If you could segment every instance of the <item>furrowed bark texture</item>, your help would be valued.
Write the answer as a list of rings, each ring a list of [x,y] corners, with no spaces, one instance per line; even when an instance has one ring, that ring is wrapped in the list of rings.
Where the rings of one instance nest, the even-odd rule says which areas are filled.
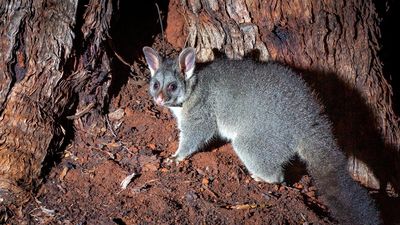
[[[111,17],[112,5],[110,0],[90,1],[68,0],[63,1],[49,0],[25,0],[21,1],[0,1],[0,16],[2,20],[0,24],[0,166],[0,204],[14,203],[19,204],[27,200],[29,192],[40,184],[42,170],[46,159],[63,145],[66,131],[63,127],[73,123],[66,120],[66,115],[80,109],[90,100],[81,96],[88,96],[93,102],[102,104],[107,93],[103,91],[98,94],[96,98],[92,97],[95,89],[107,89],[108,85],[105,81],[109,71],[108,60],[101,46],[105,39]]]
[[[261,60],[276,60],[292,66],[302,72],[311,85],[315,88],[326,106],[327,111],[334,123],[334,130],[341,145],[350,156],[349,169],[356,178],[368,186],[376,188],[385,186],[389,180],[399,191],[400,170],[399,155],[400,137],[399,120],[393,110],[391,86],[384,77],[382,63],[378,57],[380,46],[380,31],[378,25],[378,16],[372,0],[332,0],[317,2],[310,0],[274,0],[270,1],[252,0],[229,0],[225,1],[207,0],[190,0],[186,1],[170,0],[166,32],[167,40],[177,48],[183,48],[185,44],[198,47],[198,61],[208,61],[214,58],[213,48],[225,54],[230,58],[240,59],[246,54],[256,50]]]

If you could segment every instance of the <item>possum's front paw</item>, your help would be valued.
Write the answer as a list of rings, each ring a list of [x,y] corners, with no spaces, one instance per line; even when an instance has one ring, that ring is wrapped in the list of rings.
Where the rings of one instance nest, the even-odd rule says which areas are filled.
[[[173,163],[175,163],[176,165],[180,164],[178,163],[182,161],[186,158],[185,157],[179,156],[178,152],[175,152],[172,156],[167,158],[166,161],[167,164],[169,165]]]
[[[280,171],[279,171],[275,173],[277,174],[269,175],[258,175],[252,174],[251,176],[255,181],[260,182],[264,181],[265,182],[272,184],[276,184],[283,183],[284,180],[284,176],[282,172]]]
[[[189,155],[186,151],[182,151],[179,149],[170,157],[173,158],[174,158],[176,162],[178,162],[182,161]]]
[[[174,163],[177,165],[179,164],[179,161],[174,157],[168,157],[165,161],[167,165],[170,165]]]

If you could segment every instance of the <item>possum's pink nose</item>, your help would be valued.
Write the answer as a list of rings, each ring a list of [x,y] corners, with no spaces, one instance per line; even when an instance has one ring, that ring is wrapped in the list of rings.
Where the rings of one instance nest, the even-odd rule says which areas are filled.
[[[162,106],[164,103],[164,99],[162,94],[158,95],[155,101],[157,102],[155,103]]]

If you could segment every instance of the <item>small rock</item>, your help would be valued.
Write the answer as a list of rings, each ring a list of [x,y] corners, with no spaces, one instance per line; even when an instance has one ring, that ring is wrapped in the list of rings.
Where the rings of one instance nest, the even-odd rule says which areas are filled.
[[[202,180],[202,184],[206,185],[206,187],[209,183],[209,180],[207,178],[203,178]]]
[[[147,163],[149,164],[145,164],[143,167],[143,171],[154,171],[158,170],[159,166],[159,165],[151,163]]]
[[[156,149],[156,145],[153,143],[151,143],[146,146],[149,147],[151,150],[155,150]]]
[[[124,110],[121,108],[116,110],[115,111],[108,114],[109,119],[113,121],[114,121],[122,119],[125,114]]]
[[[294,188],[301,190],[305,187],[303,185],[299,183],[296,183],[292,186],[294,186]]]

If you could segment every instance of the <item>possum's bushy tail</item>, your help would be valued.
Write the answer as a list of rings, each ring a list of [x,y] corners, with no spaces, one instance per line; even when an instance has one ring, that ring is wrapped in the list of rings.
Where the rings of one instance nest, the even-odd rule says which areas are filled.
[[[371,225],[382,224],[374,202],[363,188],[351,178],[347,170],[347,163],[345,156],[340,150],[332,136],[326,133],[322,137],[323,133],[318,133],[319,139],[313,138],[312,140],[304,141],[299,152],[300,157],[306,161],[308,170],[314,180],[318,190],[327,204],[334,218],[338,220],[340,224],[357,225]]]

